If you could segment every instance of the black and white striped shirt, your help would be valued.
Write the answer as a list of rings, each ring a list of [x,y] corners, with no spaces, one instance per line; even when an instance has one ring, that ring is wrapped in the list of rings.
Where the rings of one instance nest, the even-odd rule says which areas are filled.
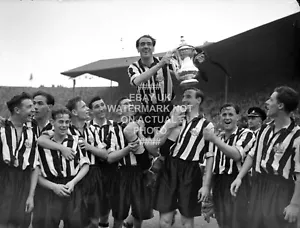
[[[111,137],[115,134],[112,120],[106,120],[102,126],[100,126],[93,120],[91,121],[90,122],[90,126],[93,126],[95,130],[93,131],[97,132],[99,138],[101,143],[103,143],[106,145],[106,149],[108,150],[114,151],[116,148],[116,141]]]
[[[43,133],[41,132],[47,131],[53,129],[53,128],[52,124],[48,121],[43,129],[40,129],[36,120],[34,119],[30,122],[29,122],[25,124],[29,127],[33,127],[32,128],[34,132],[37,136],[38,137]]]
[[[110,151],[111,152],[116,150],[117,148],[117,143],[116,139],[113,125],[113,121],[109,120],[106,119],[103,125],[98,125],[94,120],[90,121],[90,125],[95,127],[95,133],[96,131],[98,135],[101,142],[102,143],[105,145],[105,149]],[[110,164],[106,161],[101,161],[99,158],[97,161],[97,164],[101,166],[102,168],[107,167],[114,167],[118,164],[112,163],[114,164]]]
[[[100,140],[99,135],[95,126],[86,123],[83,128],[83,133],[79,132],[81,131],[73,125],[70,125],[68,132],[68,133],[72,135],[76,135],[85,139],[88,144],[94,147],[101,148],[102,150],[103,146],[103,145],[101,141]],[[87,151],[87,155],[90,161],[90,165],[94,165],[99,163],[95,161],[97,160],[101,160],[89,151]]]
[[[295,124],[294,120],[292,120],[290,125],[286,128],[284,128],[274,134],[275,125],[274,122],[267,124],[262,126],[257,137],[255,145],[248,154],[253,158],[253,168],[255,172],[274,175],[278,175],[284,177],[282,178],[293,180],[295,176],[295,173],[300,173],[300,159],[299,155],[300,143],[300,127]]]
[[[123,131],[125,127],[123,124],[114,122],[113,124],[114,128],[115,134],[114,136],[117,143],[117,150],[120,150],[126,147],[128,144],[123,133]],[[130,154],[128,154],[120,160],[119,161],[119,166],[136,166],[137,164],[136,156],[131,152],[128,153]]]
[[[174,157],[184,160],[189,161],[197,161],[201,164],[203,164],[206,158],[213,156],[213,144],[208,141],[204,140],[203,135],[203,129],[207,127],[211,129],[214,128],[213,124],[201,116],[198,116],[189,122],[185,119],[183,122],[181,130],[175,144],[171,148],[170,154]]]
[[[62,155],[60,151],[43,148],[39,144],[38,148],[39,154],[39,159],[41,168],[41,172],[44,177],[48,179],[59,178],[68,178],[76,176],[80,169],[84,164],[89,164],[89,160],[86,154],[86,150],[81,150],[78,144],[79,137],[68,134],[62,143],[65,146],[73,149],[76,153],[75,158],[71,161],[66,160]],[[53,137],[50,139],[54,141]]]
[[[252,130],[253,134],[254,132],[255,137],[257,137],[260,130],[260,128],[259,128],[255,130]]]
[[[170,71],[171,69],[173,72],[173,67],[170,63],[170,65],[165,65],[160,69],[146,82],[141,83],[137,88],[137,92],[141,97],[141,102],[145,105],[160,104],[172,101],[174,99],[175,95],[173,87],[173,83]],[[152,67],[159,63],[159,58],[153,57],[154,62],[152,63],[150,67],[145,66],[140,59],[136,62],[132,63],[128,68],[128,73],[130,80],[131,85],[135,85],[135,78],[148,70]]]
[[[242,165],[242,162],[245,158],[251,149],[254,145],[255,141],[255,136],[253,132],[251,130],[243,128],[236,128],[234,132],[232,133],[228,139],[225,139],[225,134],[221,133],[219,137],[229,146],[233,146],[238,149],[242,159],[238,162],[236,162],[232,159],[231,158],[226,156],[215,144],[214,146],[214,157],[215,155],[214,165],[213,169],[215,174],[230,174],[237,175]]]
[[[70,125],[68,129],[68,134],[71,135],[81,137],[89,144],[92,146],[99,148],[104,148],[103,144],[100,140],[99,135],[97,130],[94,126],[89,124],[90,123],[85,123],[84,127],[83,128],[83,133],[75,126],[74,125]],[[100,159],[93,154],[89,151],[87,151],[87,155],[90,161],[90,165],[94,165],[99,163]],[[49,137],[53,137],[54,133],[54,131],[52,128],[51,130],[43,131],[44,136],[45,135],[48,135]]]
[[[6,120],[3,127],[0,128],[0,146],[1,160],[6,164],[24,170],[27,168],[34,169],[38,164],[38,159],[36,138],[37,138],[32,128],[24,124],[23,127],[20,140],[18,140],[17,131],[10,120]]]

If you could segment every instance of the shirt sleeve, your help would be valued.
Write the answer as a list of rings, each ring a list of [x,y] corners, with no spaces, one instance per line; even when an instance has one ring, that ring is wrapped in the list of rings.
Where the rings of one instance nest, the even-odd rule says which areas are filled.
[[[40,165],[40,159],[38,145],[36,140],[34,140],[34,149],[33,147],[34,155],[35,155],[34,158],[34,163],[33,168],[35,169],[36,167],[40,167],[41,163]]]
[[[40,167],[41,165],[41,160],[39,152],[38,145],[35,150],[36,150],[36,154],[37,158],[36,166]]]
[[[253,158],[254,158],[256,145],[257,144],[257,140],[256,140],[253,146],[250,150],[248,154],[250,156]]]
[[[88,157],[85,149],[81,149],[78,144],[78,148],[77,148],[79,152],[80,159],[79,160],[79,164],[81,168],[84,164],[90,164],[90,161]]]
[[[238,150],[242,158],[242,162],[243,161],[249,152],[253,147],[256,139],[254,133],[251,131],[247,129],[245,129],[241,134],[238,139],[235,146]]]
[[[127,72],[130,79],[130,84],[136,86],[136,84],[134,82],[135,78],[140,75],[140,73],[137,67],[138,66],[136,66],[133,64],[131,64],[128,68]]]
[[[295,150],[294,162],[295,166],[294,164],[294,168],[293,172],[296,173],[300,173],[300,137],[297,137],[294,142],[294,146],[293,146]]]
[[[109,148],[110,152],[117,150],[118,147],[119,149],[118,144],[118,142],[116,133],[113,126],[110,127],[111,135],[111,141],[110,146]],[[119,132],[122,132],[121,128]],[[116,127],[118,127],[117,125]]]
[[[45,176],[43,168],[42,163],[41,157],[38,149],[38,145],[37,148],[37,154],[38,158],[36,167],[40,168],[39,169],[39,175]]]
[[[73,150],[76,150],[77,155],[76,155],[78,160],[78,153],[79,155],[79,166],[81,167],[85,164],[90,164],[90,161],[87,155],[87,153],[85,149],[81,149],[79,145],[79,136],[75,135],[77,136],[72,136],[74,141],[73,147],[72,145]]]
[[[42,134],[43,135],[49,136],[51,139],[54,135],[54,130],[45,130],[47,131],[43,131]]]
[[[208,142],[208,149],[205,155],[205,159],[210,158],[208,157],[213,157],[214,155],[214,144],[212,142]],[[209,123],[206,128],[210,129],[210,130],[214,131],[214,125],[211,123]]]

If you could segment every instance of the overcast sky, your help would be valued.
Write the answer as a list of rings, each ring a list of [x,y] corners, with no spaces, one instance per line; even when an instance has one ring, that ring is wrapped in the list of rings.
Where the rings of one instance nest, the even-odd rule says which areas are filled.
[[[201,45],[205,41],[216,42],[221,40],[294,13],[298,12],[300,8],[295,0],[145,0],[0,0],[0,70],[1,86],[38,86],[43,85],[48,86],[55,85],[72,86],[72,81],[59,73],[101,59],[106,59],[137,55],[135,44],[136,39],[142,35],[149,34],[157,39],[156,52],[162,52],[176,47],[179,43],[181,34],[185,36],[187,42],[193,45]],[[99,86],[110,85],[110,83],[94,77],[90,79],[82,77],[77,82],[77,86]],[[31,72],[34,80],[29,81]]]

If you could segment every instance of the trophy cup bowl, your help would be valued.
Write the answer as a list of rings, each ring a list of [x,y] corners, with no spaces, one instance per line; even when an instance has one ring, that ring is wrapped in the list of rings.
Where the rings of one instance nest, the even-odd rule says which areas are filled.
[[[197,67],[195,67],[193,60],[195,52],[195,47],[190,45],[184,44],[177,48],[174,54],[175,56],[176,61],[179,68],[176,72],[176,76],[177,78],[180,82],[180,86],[185,86],[183,87],[189,86],[193,86],[199,83],[196,77],[199,71]]]

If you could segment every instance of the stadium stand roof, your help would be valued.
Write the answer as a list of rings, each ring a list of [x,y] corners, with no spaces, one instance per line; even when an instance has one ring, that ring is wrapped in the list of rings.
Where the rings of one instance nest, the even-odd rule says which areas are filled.
[[[300,12],[291,15],[261,26],[204,47],[203,48],[213,61],[220,63],[228,72],[231,77],[229,90],[242,89],[244,85],[250,87],[259,83],[262,87],[274,78],[287,77],[295,75],[295,67],[299,62],[297,63],[300,53],[300,37],[299,33],[300,27]],[[101,60],[63,72],[60,74],[74,78],[83,74],[87,73],[114,81],[129,88],[129,79],[127,73],[127,67],[139,58],[138,56],[131,57]],[[212,64],[206,63],[203,67],[209,79],[208,83],[200,81],[201,86],[208,90],[223,90],[225,81],[224,72]],[[165,53],[159,53],[155,56],[161,56]]]

